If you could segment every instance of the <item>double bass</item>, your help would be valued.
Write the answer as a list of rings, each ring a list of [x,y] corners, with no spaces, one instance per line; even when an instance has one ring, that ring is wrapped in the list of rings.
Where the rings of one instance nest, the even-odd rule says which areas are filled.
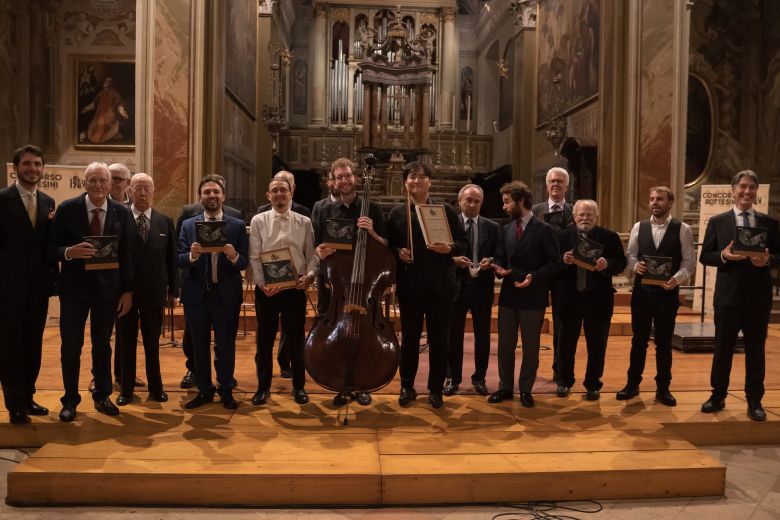
[[[357,228],[356,240],[352,250],[339,250],[322,261],[324,276],[331,289],[331,300],[326,313],[313,327],[305,343],[305,366],[312,379],[326,389],[341,393],[376,391],[389,383],[397,373],[401,350],[392,324],[382,312],[383,295],[393,282],[395,273],[395,259],[389,248],[371,237],[365,229]],[[370,153],[364,160],[366,166],[363,182],[363,199],[360,216],[368,216],[372,177],[376,160]]]

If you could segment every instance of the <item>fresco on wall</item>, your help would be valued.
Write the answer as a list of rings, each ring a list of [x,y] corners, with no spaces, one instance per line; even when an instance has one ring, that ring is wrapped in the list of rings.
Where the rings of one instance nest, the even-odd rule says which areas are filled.
[[[135,65],[131,62],[125,62],[94,60],[82,60],[77,62],[76,87],[76,117],[77,131],[75,144],[77,148],[94,148],[123,146],[130,147],[135,145],[134,109]]]
[[[226,39],[225,62],[225,81],[227,87],[250,114],[256,115],[256,86],[257,26],[257,2],[253,0],[233,0],[222,4],[226,10],[226,25],[231,29],[224,32]]]
[[[599,29],[600,0],[547,0],[539,2],[538,33],[538,54],[537,123],[541,124],[551,116],[556,104],[564,111],[598,94],[599,51],[600,47]],[[560,77],[561,97],[560,101],[551,99],[553,80],[556,75]]]

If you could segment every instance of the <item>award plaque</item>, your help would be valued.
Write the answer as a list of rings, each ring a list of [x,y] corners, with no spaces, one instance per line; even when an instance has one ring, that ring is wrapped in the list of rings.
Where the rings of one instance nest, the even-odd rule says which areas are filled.
[[[646,271],[641,280],[642,285],[665,285],[671,279],[673,274],[672,269],[672,257],[656,256],[645,256],[643,260],[646,265]]]
[[[97,250],[94,256],[84,260],[85,266],[85,270],[99,270],[118,269],[119,265],[119,237],[115,235],[107,236],[85,236],[83,241],[91,244]]]
[[[324,221],[322,244],[328,247],[341,250],[352,250],[353,241],[357,227],[355,221],[351,219],[331,218],[326,218]]]
[[[197,241],[201,246],[202,252],[217,253],[222,252],[226,242],[224,227],[228,223],[224,221],[195,221]]]
[[[423,204],[415,206],[416,211],[426,245],[430,245],[437,242],[452,245],[453,241],[444,205],[439,205]]]
[[[289,247],[277,249],[260,253],[260,259],[266,287],[283,288],[295,287],[298,277],[292,260],[292,256]]]
[[[767,229],[755,227],[747,227],[737,226],[736,229],[732,251],[734,254],[749,257],[757,257],[766,254],[767,242]]]
[[[595,266],[598,260],[602,255],[604,249],[603,245],[595,241],[583,237],[579,237],[573,249],[573,263],[578,266],[591,271],[595,271]]]

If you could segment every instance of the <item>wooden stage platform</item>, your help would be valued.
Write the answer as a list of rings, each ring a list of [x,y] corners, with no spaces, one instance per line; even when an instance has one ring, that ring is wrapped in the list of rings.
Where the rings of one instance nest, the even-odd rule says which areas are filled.
[[[94,412],[91,402],[81,403],[76,423],[60,424],[55,413],[22,427],[8,425],[6,414],[0,415],[0,442],[3,447],[41,447],[8,475],[8,503],[16,505],[86,504],[91,505],[357,505],[491,503],[546,500],[606,499],[723,495],[726,468],[696,448],[698,444],[744,444],[777,442],[780,437],[780,391],[772,390],[764,400],[770,419],[761,425],[746,418],[744,399],[731,394],[725,411],[709,416],[698,411],[708,393],[699,391],[676,392],[679,405],[672,409],[652,402],[652,392],[625,404],[605,395],[601,402],[586,402],[580,393],[561,400],[553,395],[538,395],[535,409],[523,409],[517,400],[492,406],[479,396],[452,396],[438,412],[426,404],[424,396],[406,408],[399,408],[396,395],[379,394],[369,407],[350,406],[348,427],[340,423],[344,413],[332,407],[330,394],[312,394],[311,404],[298,406],[288,394],[274,394],[266,407],[251,406],[248,392],[235,413],[216,403],[192,412],[182,410],[188,394],[171,391],[169,403],[138,402],[122,408],[122,416],[111,418]],[[58,411],[58,392],[47,391],[38,393],[40,403]]]

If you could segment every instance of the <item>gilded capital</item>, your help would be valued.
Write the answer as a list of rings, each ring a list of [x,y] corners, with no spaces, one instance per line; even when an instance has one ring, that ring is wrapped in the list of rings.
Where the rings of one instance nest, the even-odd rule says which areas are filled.
[[[440,11],[440,15],[442,19],[446,22],[453,22],[457,16],[457,12],[456,8],[452,7],[443,7]]]
[[[318,2],[313,4],[315,17],[325,17],[327,13],[327,4],[323,2]]]

